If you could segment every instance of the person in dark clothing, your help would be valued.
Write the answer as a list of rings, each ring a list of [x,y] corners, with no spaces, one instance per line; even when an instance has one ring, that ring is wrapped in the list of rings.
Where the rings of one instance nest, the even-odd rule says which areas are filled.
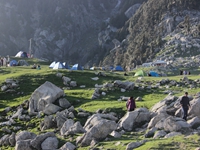
[[[126,104],[127,110],[130,111],[134,111],[134,110],[136,107],[135,101],[133,97],[131,96],[128,100]]]
[[[183,75],[183,71],[181,69],[180,71],[180,75]]]
[[[188,92],[185,92],[185,94],[181,99],[180,103],[183,111],[183,119],[187,121],[188,110],[190,106],[188,95]]]

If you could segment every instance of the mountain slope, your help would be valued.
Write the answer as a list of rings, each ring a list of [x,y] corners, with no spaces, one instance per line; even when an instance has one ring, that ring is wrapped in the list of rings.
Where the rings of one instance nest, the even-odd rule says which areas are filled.
[[[0,26],[0,54],[4,56],[7,55],[14,55],[20,50],[32,53],[34,57],[58,61],[66,61],[70,64],[79,63],[88,67],[94,65],[115,65],[119,64],[128,70],[147,61],[152,61],[152,59],[168,59],[168,57],[175,57],[191,55],[192,56],[199,54],[199,39],[200,23],[199,14],[200,2],[197,0],[111,0],[76,0],[72,1],[68,0],[64,0],[54,1],[55,0],[43,1],[37,0],[28,2],[25,0],[7,1],[3,0],[0,5],[0,17],[1,21]]]

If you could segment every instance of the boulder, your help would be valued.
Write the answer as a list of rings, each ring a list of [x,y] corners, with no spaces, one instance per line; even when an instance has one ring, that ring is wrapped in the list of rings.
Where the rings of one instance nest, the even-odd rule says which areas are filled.
[[[147,122],[151,119],[150,117],[151,115],[149,111],[145,108],[140,108],[136,109],[137,110],[131,112],[127,112],[124,117],[121,118],[118,123],[118,128],[121,128],[127,131],[132,131],[134,127],[140,126],[146,122]]]
[[[29,140],[21,140],[16,142],[15,150],[34,150],[34,148],[32,148],[30,143],[31,139],[27,139]]]
[[[158,130],[160,131],[156,131],[153,137],[154,139],[159,138],[160,138],[164,137],[167,133],[163,130]]]
[[[107,137],[107,135],[108,135],[117,128],[117,125],[115,121],[113,121],[101,118],[100,115],[96,114],[95,114],[89,118],[86,122],[84,128],[86,131],[87,132],[82,135],[83,136],[77,137],[76,141],[77,145],[79,142],[81,146],[89,146],[93,140],[98,141],[99,141]]]
[[[74,121],[71,119],[67,119],[64,123],[61,129],[60,130],[61,135],[65,135],[65,134],[70,128],[71,127],[74,125]]]
[[[59,150],[75,150],[76,148],[76,146],[69,142],[65,143]]]
[[[152,118],[148,124],[148,127],[147,128],[149,129],[153,127],[156,127],[154,126],[158,123],[157,122],[164,118],[166,118],[170,115],[167,115],[167,113],[162,112],[164,113],[159,113],[159,114]]]
[[[22,131],[16,134],[16,142],[24,140],[33,139],[36,137],[36,134],[33,133],[28,131]]]
[[[44,114],[50,115],[55,113],[62,109],[62,108],[56,105],[52,104],[47,104],[44,109],[44,111],[43,109]]]
[[[183,132],[185,132],[191,129],[189,128],[191,127],[188,123],[183,120],[183,119],[170,116],[164,120],[164,130],[168,132],[180,132],[178,131]]]
[[[45,116],[44,121],[42,121],[40,125],[40,129],[43,131],[47,129],[49,129],[53,127],[56,127],[56,124],[54,120],[54,116],[50,115],[51,116]]]
[[[16,134],[14,132],[10,135],[9,140],[9,142],[11,146],[15,146],[16,142],[15,138]]]
[[[42,143],[41,146],[42,150],[51,150],[49,149],[53,150],[56,150],[58,147],[58,141],[57,137],[50,137],[46,138]]]
[[[190,115],[193,116],[198,116],[196,117],[200,118],[200,108],[199,110],[200,106],[200,98],[192,100],[190,104],[191,104],[191,108],[189,109],[188,113],[189,117]]]
[[[63,134],[66,135],[73,135],[79,133],[85,133],[86,131],[85,130],[80,123],[81,122],[77,122],[67,130],[68,131]]]
[[[2,136],[0,140],[0,146],[9,146],[10,142],[9,144],[9,136],[11,135],[7,134],[3,136]]]
[[[41,149],[41,145],[45,139],[47,139],[49,137],[55,137],[55,133],[52,132],[48,132],[40,135],[38,135],[33,139],[32,139],[30,143],[32,146],[33,147],[36,149],[40,150]]]
[[[126,147],[126,150],[132,150],[146,143],[146,140],[142,140],[144,141],[134,142],[129,143]]]
[[[173,137],[179,135],[183,135],[179,132],[173,132],[166,134],[164,137],[164,138],[168,138]]]
[[[192,119],[187,121],[188,124],[194,129],[198,128],[200,125],[200,119],[197,117],[196,117],[192,118]]]
[[[50,82],[46,81],[46,82],[36,89],[31,96],[30,100],[29,101],[29,113],[34,115],[37,113],[34,113],[39,111],[38,105],[39,107],[38,103],[41,98],[43,100],[47,103],[44,103],[45,105],[50,104],[55,102],[55,100],[63,96],[64,95],[64,91]]]
[[[60,100],[59,98],[59,106],[63,108],[69,108],[71,106],[70,102],[66,99],[65,98],[61,98]]]
[[[64,122],[68,119],[69,113],[70,112],[66,109],[60,112],[57,112],[56,115],[56,120],[57,126],[59,129],[63,126]]]

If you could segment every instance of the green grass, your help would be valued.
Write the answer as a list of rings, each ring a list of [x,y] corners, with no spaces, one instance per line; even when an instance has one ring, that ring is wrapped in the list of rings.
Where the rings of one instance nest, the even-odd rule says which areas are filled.
[[[110,90],[103,89],[104,92],[106,92],[106,96],[101,96],[97,99],[91,101],[91,98],[95,88],[94,89],[95,84],[103,84],[109,82],[111,83],[116,80],[129,81],[135,82],[138,78],[133,76],[136,71],[128,72],[129,76],[124,76],[122,72],[106,72],[106,77],[100,76],[98,81],[94,81],[90,78],[96,77],[95,71],[86,70],[82,71],[54,70],[48,68],[49,63],[44,62],[40,62],[36,59],[27,59],[28,63],[32,64],[36,63],[41,65],[42,70],[30,69],[30,66],[24,67],[0,67],[0,85],[4,84],[5,80],[9,78],[15,79],[19,81],[19,87],[17,88],[15,93],[7,93],[0,91],[0,111],[2,111],[7,107],[13,107],[19,105],[30,98],[35,89],[47,81],[49,81],[61,88],[65,87],[62,82],[62,79],[56,76],[56,73],[59,72],[77,82],[78,86],[64,91],[66,95],[66,99],[75,107],[75,109],[81,108],[91,113],[95,112],[100,109],[103,110],[116,112],[120,119],[126,112],[125,101],[117,101],[122,96],[127,96],[142,97],[143,101],[136,101],[137,108],[142,107],[151,108],[153,105],[166,97],[166,94],[163,94],[163,91],[168,89],[163,88],[161,89],[152,89],[151,91],[145,90],[141,90],[136,89],[124,92],[125,93],[120,92],[120,89]],[[166,139],[153,139],[149,138],[147,142],[136,150],[151,149],[172,149],[183,148],[188,149],[197,147],[197,143],[200,144],[197,140],[200,136],[194,135],[186,139],[182,136],[175,137],[176,141],[172,138]],[[131,142],[143,140],[144,133],[136,132],[128,132],[120,138],[116,138],[109,137],[109,141],[100,142],[96,147],[107,149],[113,149],[118,150],[125,149],[126,145]],[[37,134],[40,134],[41,132],[38,128],[39,124],[44,119],[40,118],[35,118],[29,122],[25,123],[16,119],[17,124],[23,127],[23,130],[28,130]],[[179,81],[184,77],[178,75],[174,76],[173,74],[167,77],[144,77],[144,81],[149,83],[154,84],[162,79],[166,79]],[[191,89],[187,87],[170,87],[171,90],[178,91],[174,94],[178,96],[183,95],[184,91],[188,91],[191,95],[195,94],[199,92],[200,88]],[[192,80],[200,79],[199,75],[200,71],[199,68],[193,68],[192,75],[187,77]],[[83,126],[87,118],[77,118],[75,119],[81,121]],[[60,144],[65,143],[66,139],[62,137],[59,137]],[[38,126],[35,128],[27,127],[31,124]],[[77,148],[83,150],[90,149],[87,147],[83,148]],[[85,85],[87,88],[80,88],[80,85]],[[74,142],[77,135],[73,137],[72,143]],[[12,148],[4,147],[1,149],[14,149]],[[117,147],[115,144],[120,141],[120,143]],[[0,137],[2,136],[3,132],[0,131]],[[190,70],[192,68],[184,68]],[[177,72],[174,74],[178,74],[178,70]],[[13,127],[8,127],[11,129]]]

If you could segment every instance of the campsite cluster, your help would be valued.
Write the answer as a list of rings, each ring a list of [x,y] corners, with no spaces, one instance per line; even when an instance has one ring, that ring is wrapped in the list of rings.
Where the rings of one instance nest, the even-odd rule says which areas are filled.
[[[122,117],[115,113],[101,110],[97,110],[96,113],[87,112],[81,108],[75,110],[73,105],[67,100],[67,96],[62,89],[50,82],[47,81],[36,89],[28,100],[16,107],[11,107],[5,108],[0,119],[0,125],[2,128],[3,135],[0,139],[0,146],[10,146],[15,147],[15,150],[54,149],[64,150],[68,149],[73,150],[79,147],[89,146],[95,148],[100,141],[112,141],[112,139],[117,139],[121,137],[125,134],[132,131],[137,131],[143,133],[144,140],[136,142],[131,142],[123,146],[128,150],[138,147],[149,141],[149,138],[167,138],[178,135],[187,135],[200,134],[200,103],[199,99],[200,95],[198,92],[195,96],[190,95],[191,104],[191,108],[189,112],[189,116],[187,122],[181,118],[181,109],[178,105],[181,98],[172,95],[177,91],[165,91],[167,95],[166,98],[156,104],[149,110],[145,108],[138,108],[132,112],[128,112]],[[105,85],[95,85],[95,90],[107,92],[109,95],[109,90],[120,90],[123,94],[124,90],[130,91],[135,90],[143,91],[144,90],[153,92],[157,88],[166,88],[172,86],[194,88],[199,86],[200,80],[191,80],[184,76],[179,82],[177,81],[166,79],[162,79],[159,81],[145,81],[145,78],[139,77],[135,82],[115,80],[114,82],[103,84]],[[70,78],[62,75],[60,72],[55,75],[62,80],[64,85],[74,87],[77,85],[72,83]],[[30,131],[36,127],[40,134],[37,134]],[[88,119],[82,123],[78,120],[82,118]],[[128,98],[121,96],[120,101],[126,100]],[[117,141],[114,145],[118,146],[123,143]],[[66,143],[62,143],[60,139],[65,139]],[[35,122],[32,120],[40,120],[39,122]]]

